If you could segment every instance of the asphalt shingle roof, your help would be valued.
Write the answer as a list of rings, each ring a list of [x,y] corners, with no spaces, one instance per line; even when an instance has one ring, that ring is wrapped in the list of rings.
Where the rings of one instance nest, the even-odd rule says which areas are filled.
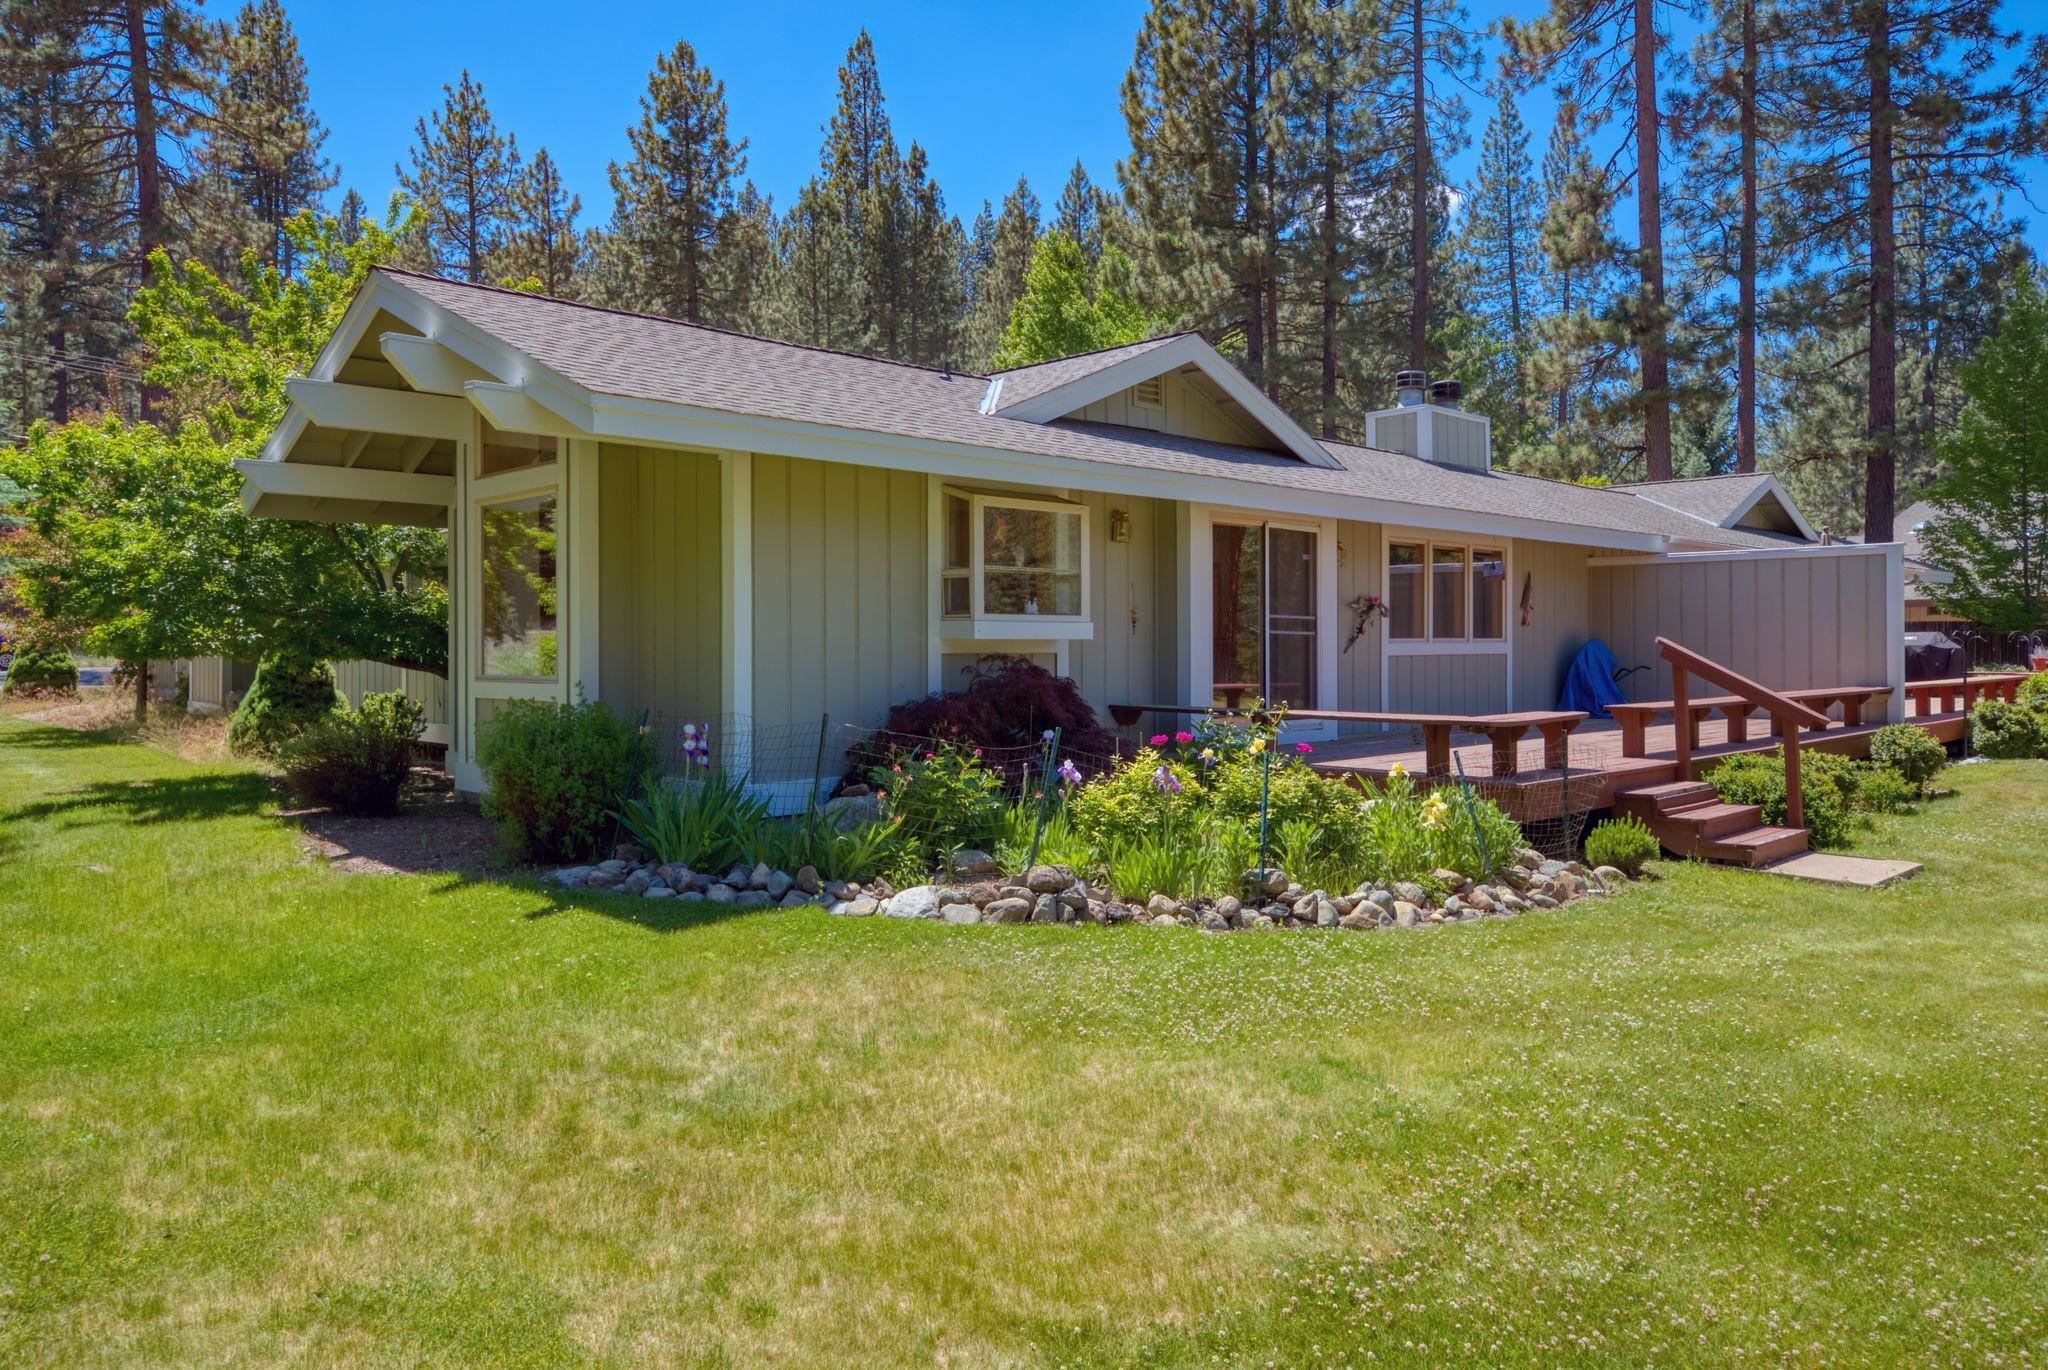
[[[1402,454],[1326,441],[1321,445],[1341,464],[1338,469],[1319,468],[1284,454],[1111,425],[1064,420],[1043,424],[979,413],[987,378],[792,344],[524,293],[380,268],[402,286],[594,393],[1098,464],[1441,509],[1459,510],[1731,546],[1778,546],[1783,540],[1742,530],[1720,530],[1617,489],[1592,488],[1507,473],[1435,465]],[[1010,379],[1060,376],[1035,393],[1159,344],[1162,340],[1007,373],[1003,403],[1011,403]]]
[[[1770,478],[1766,473],[1746,473],[1627,484],[1616,488],[1717,524],[1745,505]]]
[[[1143,355],[1184,335],[1171,334],[1136,343],[1084,353],[995,373],[1003,381],[996,407],[1006,407],[1035,397],[1134,357]]]

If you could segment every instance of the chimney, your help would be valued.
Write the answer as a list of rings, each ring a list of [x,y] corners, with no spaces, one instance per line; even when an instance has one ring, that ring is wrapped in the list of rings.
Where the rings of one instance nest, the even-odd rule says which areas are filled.
[[[1396,373],[1395,381],[1397,405],[1402,408],[1415,407],[1423,403],[1426,375],[1422,370],[1402,370]]]
[[[1432,383],[1429,388],[1431,402],[1443,408],[1459,409],[1462,396],[1462,383],[1455,379],[1441,379]]]

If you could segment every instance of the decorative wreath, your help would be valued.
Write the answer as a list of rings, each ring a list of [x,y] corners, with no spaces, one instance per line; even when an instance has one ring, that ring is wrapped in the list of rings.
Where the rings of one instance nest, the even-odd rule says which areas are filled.
[[[1354,614],[1354,624],[1352,632],[1343,649],[1347,653],[1364,634],[1369,625],[1377,618],[1386,617],[1390,610],[1378,595],[1364,595],[1353,600],[1349,606]]]

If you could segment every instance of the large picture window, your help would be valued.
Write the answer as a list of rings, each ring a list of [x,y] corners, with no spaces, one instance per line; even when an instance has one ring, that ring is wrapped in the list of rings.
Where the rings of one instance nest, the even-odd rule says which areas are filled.
[[[1014,621],[1032,619],[1059,620],[1068,625],[1087,621],[1087,522],[1083,506],[999,495],[946,491],[942,504],[941,613],[947,619],[1013,621],[1008,631],[1017,636],[1033,636]]]
[[[481,510],[481,676],[502,679],[555,679],[558,669],[557,640],[556,498],[549,495],[484,506]]]
[[[1388,639],[1398,642],[1504,642],[1506,638],[1506,557],[1501,547],[1481,544],[1389,541],[1387,559]]]

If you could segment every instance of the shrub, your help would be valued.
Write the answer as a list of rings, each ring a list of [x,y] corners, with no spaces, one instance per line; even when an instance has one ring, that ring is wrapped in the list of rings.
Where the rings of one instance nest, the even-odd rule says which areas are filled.
[[[337,689],[332,666],[291,653],[276,653],[262,657],[250,687],[232,714],[227,739],[235,750],[274,754],[285,742],[344,711],[345,704]]]
[[[919,845],[935,867],[949,852],[961,847],[988,848],[1000,834],[1005,806],[1000,776],[982,764],[974,750],[945,742],[919,753],[902,752],[870,772],[874,787],[884,794],[887,814],[898,821],[905,840]]]
[[[1108,772],[1091,780],[1069,795],[1064,805],[1074,832],[1096,852],[1105,854],[1157,833],[1164,825],[1202,805],[1203,796],[1197,778],[1187,765],[1167,760],[1160,752],[1146,747]],[[1173,782],[1164,785],[1159,778],[1162,770]]]
[[[1786,825],[1787,813],[1782,747],[1770,753],[1744,753],[1725,758],[1707,778],[1722,801],[1735,804],[1756,804],[1762,808],[1761,820],[1767,824]],[[1850,809],[1840,781],[1849,768],[1842,759],[1825,753],[1801,751],[1803,817],[1814,847],[1839,847],[1847,841],[1851,823]]]
[[[878,741],[849,755],[854,771],[887,764],[887,737],[902,739],[945,739],[964,747],[1008,748],[1037,745],[1045,731],[1059,729],[1062,750],[1089,756],[1115,756],[1121,749],[1115,734],[1102,727],[1073,680],[1058,676],[1023,657],[991,655],[975,663],[964,691],[931,695],[893,707],[881,727]]]
[[[1857,793],[1857,805],[1868,812],[1888,814],[1911,811],[1913,804],[1921,795],[1921,789],[1894,770],[1878,768],[1865,775]]]
[[[723,872],[747,857],[767,819],[767,801],[751,796],[744,782],[721,773],[671,778],[652,772],[642,779],[640,796],[625,801],[616,816],[623,827],[652,858],[662,863],[679,863],[697,870]]]
[[[400,794],[410,769],[414,746],[425,726],[424,706],[400,692],[366,694],[360,710],[329,716],[279,745],[278,757],[292,787],[307,802],[326,805],[351,816],[388,816],[397,813]]]
[[[1994,759],[2023,759],[2044,754],[2043,711],[2000,700],[1983,700],[1971,713],[1969,723],[1971,745],[1983,756]]]
[[[1463,787],[1446,786],[1419,792],[1404,770],[1389,776],[1377,789],[1367,786],[1361,810],[1362,828],[1358,877],[1384,885],[1403,880],[1419,881],[1439,866],[1477,877],[1501,868],[1515,857],[1525,842],[1520,826],[1493,804]]]
[[[1924,730],[1914,724],[1892,724],[1882,728],[1873,736],[1869,758],[1876,765],[1895,773],[1918,794],[1944,768],[1948,759],[1945,747]]]
[[[2030,708],[2039,709],[2048,709],[2048,672],[2031,674],[2017,689],[2017,702]]]
[[[7,669],[4,688],[7,693],[26,697],[47,694],[75,694],[78,681],[77,668],[68,649],[52,644],[29,641],[17,649]]]
[[[652,748],[644,736],[600,701],[561,704],[532,700],[506,701],[479,734],[476,757],[489,785],[483,808],[497,823],[504,844],[517,859],[537,861],[575,861],[602,855],[624,792],[653,762]]]
[[[1633,878],[1640,875],[1644,863],[1658,855],[1661,848],[1659,841],[1643,821],[1632,814],[1597,823],[1585,838],[1586,861],[1593,866],[1613,866]]]

